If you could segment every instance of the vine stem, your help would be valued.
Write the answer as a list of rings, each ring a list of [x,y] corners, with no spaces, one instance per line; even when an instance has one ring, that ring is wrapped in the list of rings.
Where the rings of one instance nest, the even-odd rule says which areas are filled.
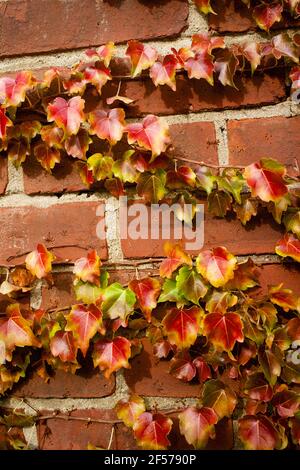
[[[110,424],[112,425],[124,423],[123,422],[122,420],[111,420],[99,419],[87,417],[82,417],[66,415],[59,415],[53,414],[51,415],[47,415],[37,416],[36,419],[37,421],[53,419],[59,419],[67,421],[72,420],[91,423]]]
[[[178,157],[177,160],[183,161],[189,163],[196,164],[200,166],[204,166],[209,168],[218,169],[226,168],[233,169],[245,169],[245,166],[241,165],[218,165],[210,164],[206,162],[202,161],[199,161],[183,157]]]

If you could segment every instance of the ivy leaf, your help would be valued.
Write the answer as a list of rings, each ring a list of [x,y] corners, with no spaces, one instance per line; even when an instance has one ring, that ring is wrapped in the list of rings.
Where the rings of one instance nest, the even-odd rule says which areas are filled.
[[[73,305],[70,313],[66,316],[67,324],[66,330],[73,332],[75,339],[85,358],[89,346],[90,340],[94,337],[97,332],[104,334],[105,330],[102,324],[102,312],[93,304],[86,306],[78,304],[79,305]]]
[[[154,115],[149,114],[140,122],[126,125],[125,131],[128,135],[128,141],[129,145],[136,144],[141,147],[152,152],[152,161],[160,154],[165,151],[170,142],[169,126],[165,120]]]
[[[54,148],[49,147],[48,145],[42,142],[40,142],[34,146],[34,155],[41,165],[45,170],[51,173],[51,170],[55,167],[56,163],[60,163],[61,159],[61,155],[59,150]]]
[[[300,405],[300,397],[298,393],[292,390],[289,390],[286,385],[282,390],[275,394],[272,401],[273,406],[275,406],[277,412],[282,418],[286,418],[293,417],[295,413],[299,411]]]
[[[125,127],[125,111],[121,108],[114,108],[114,109],[107,111],[100,109],[94,111],[90,113],[88,118],[90,125],[90,135],[96,135],[101,139],[107,140],[111,145],[115,145],[122,138]]]
[[[192,445],[196,449],[202,449],[206,447],[209,438],[214,439],[215,437],[215,430],[214,426],[218,420],[218,416],[212,408],[205,407],[201,408],[189,407],[178,415],[179,420],[180,432],[185,438],[188,443]]]
[[[85,129],[80,129],[78,133],[67,138],[65,142],[65,149],[68,155],[72,156],[73,158],[77,158],[82,160],[86,160],[86,154],[89,148],[90,143],[92,143],[92,139],[90,137],[88,133]]]
[[[91,84],[96,88],[97,92],[98,92],[100,96],[102,92],[102,87],[110,80],[112,79],[110,72],[110,70],[102,64],[97,64],[97,66],[89,66],[84,69],[83,74],[83,82],[86,84]]]
[[[272,399],[273,393],[272,387],[270,385],[265,379],[264,373],[257,372],[259,373],[254,373],[250,374],[245,383],[244,391],[251,399],[260,401],[264,402],[268,402]]]
[[[246,167],[244,173],[247,183],[250,186],[253,197],[257,197],[266,202],[273,201],[273,202],[277,201],[289,191],[283,179],[286,173],[286,168],[275,160],[269,159],[261,159],[261,160]]]
[[[156,307],[158,298],[161,290],[160,282],[156,279],[148,277],[140,280],[133,280],[128,284],[129,289],[133,291],[137,298],[139,306],[146,318],[149,323],[151,320],[151,316],[152,310]]]
[[[214,290],[210,295],[208,298],[206,302],[205,309],[210,313],[214,312],[215,313],[222,313],[220,314],[226,313],[229,309],[237,304],[238,300],[237,296],[228,292],[221,292]]]
[[[240,316],[236,313],[228,313],[224,314],[216,313],[210,313],[204,317],[204,322],[203,326],[204,328],[203,333],[214,346],[225,351],[230,352],[233,348],[236,342],[244,342],[243,325]]]
[[[85,54],[90,58],[96,57],[97,59],[98,60],[103,61],[104,64],[107,68],[109,65],[115,50],[115,47],[114,42],[111,42],[111,41],[106,44],[99,47],[97,50],[93,49],[89,49],[85,51]]]
[[[87,163],[88,170],[92,171],[93,176],[97,182],[105,179],[107,178],[111,178],[112,174],[112,169],[114,162],[113,158],[109,156],[104,156],[100,153],[96,153],[94,154],[88,158]]]
[[[215,178],[207,167],[201,166],[197,168],[196,173],[197,178],[196,182],[198,187],[205,190],[208,195],[210,194],[214,186]]]
[[[200,383],[201,384],[207,380],[211,378],[211,370],[208,364],[202,357],[198,356],[193,360],[193,364],[195,365],[197,373],[197,376]]]
[[[179,308],[181,309],[174,308],[166,314],[162,322],[164,333],[168,338],[169,342],[173,345],[176,345],[180,349],[189,348],[193,344],[194,344],[200,331],[200,327],[203,311],[200,307],[194,306],[190,308]]]
[[[126,194],[123,183],[122,182],[119,178],[109,178],[105,180],[104,185],[107,191],[115,197],[118,198],[121,196]]]
[[[178,63],[177,58],[173,54],[169,54],[164,57],[162,62],[155,62],[151,67],[149,74],[155,86],[162,85],[167,85],[174,91],[176,91],[176,71]]]
[[[225,287],[230,290],[241,290],[243,291],[259,285],[258,276],[258,271],[254,263],[250,257],[246,261],[238,264],[234,272],[234,277],[226,283]]]
[[[126,426],[132,428],[139,417],[142,414],[146,411],[144,400],[140,397],[136,395],[131,395],[129,400],[120,400],[115,407],[115,410],[118,418],[122,420]]]
[[[74,289],[76,297],[77,300],[89,304],[95,303],[101,300],[103,291],[102,292],[102,288],[96,285],[89,282],[75,281],[74,284]]]
[[[245,180],[241,174],[235,170],[231,169],[227,169],[223,171],[223,172],[221,177],[215,177],[218,184],[218,188],[227,192],[232,195],[235,201],[239,204],[242,202],[241,197],[241,192],[245,184]]]
[[[9,127],[13,125],[12,121],[6,116],[5,109],[3,109],[0,105],[0,138],[1,140],[5,140],[7,127]]]
[[[185,70],[188,72],[188,76],[191,80],[192,78],[199,79],[205,79],[213,87],[214,81],[214,75],[213,77],[214,69],[214,65],[212,57],[209,53],[205,52],[199,52],[195,54],[195,56],[187,59],[184,65]]]
[[[108,379],[112,373],[122,368],[130,368],[128,361],[130,357],[131,353],[131,344],[129,340],[124,337],[119,337],[114,338],[113,340],[99,340],[95,343],[92,355],[94,367],[98,367],[104,372],[104,376]]]
[[[207,286],[204,283],[200,276],[195,270],[191,269],[187,266],[183,266],[179,271],[178,275],[176,277],[176,286],[179,292],[183,294],[186,299],[198,305],[199,303],[199,299],[204,297],[208,290]]]
[[[286,233],[283,238],[279,241],[278,241],[276,246],[275,249],[276,254],[283,257],[288,257],[288,256],[295,260],[295,261],[300,262],[300,240],[293,235],[289,233]]]
[[[208,208],[209,210],[212,214],[213,215],[217,217],[225,217],[225,216],[229,210],[230,212],[232,205],[232,199],[230,195],[226,192],[221,190],[222,191],[213,190],[208,196]]]
[[[175,171],[172,170],[167,172],[167,180],[166,185],[171,189],[179,189],[187,187],[195,187],[196,183],[196,175],[192,169],[188,167],[184,166],[181,166]]]
[[[159,170],[155,173],[145,172],[140,175],[137,181],[137,185],[136,189],[139,196],[143,197],[146,203],[152,203],[156,204],[164,198],[166,191],[165,187],[166,181],[166,174],[164,170]]]
[[[41,137],[44,142],[50,147],[53,147],[57,149],[62,149],[63,147],[64,133],[62,129],[61,128],[54,125],[46,125],[48,126],[43,126],[40,131]]]
[[[299,62],[299,54],[297,46],[293,42],[287,33],[282,33],[273,37],[271,43],[273,47],[272,52],[276,59],[281,60],[282,56],[287,57],[297,63]]]
[[[176,271],[179,266],[186,265],[191,266],[193,265],[191,257],[183,251],[182,247],[178,244],[173,244],[167,241],[164,245],[164,251],[167,258],[161,263],[160,268],[160,276],[163,277],[171,278],[174,271]]]
[[[112,170],[115,177],[119,178],[122,182],[135,183],[138,177],[138,173],[134,166],[133,167],[131,158],[134,153],[136,153],[132,150],[129,150],[123,154],[122,158],[119,159],[114,162]]]
[[[9,77],[0,77],[0,102],[3,107],[18,106],[24,101],[26,96],[26,92],[30,90],[36,82],[36,81],[31,72],[26,71],[22,71],[16,74],[15,78]]]
[[[28,143],[25,139],[21,138],[18,140],[12,139],[9,143],[7,151],[8,159],[13,162],[16,168],[19,168],[21,164],[25,161],[27,156],[30,155],[30,147]]]
[[[252,75],[260,64],[261,62],[261,49],[260,44],[254,41],[250,41],[252,42],[247,41],[247,42],[241,45],[240,50],[243,56],[248,60],[251,65],[251,69]]]
[[[300,211],[296,211],[298,212],[293,212],[285,214],[283,218],[283,222],[287,231],[291,231],[293,233],[300,239]]]
[[[234,203],[232,207],[236,214],[238,219],[239,219],[244,226],[247,222],[251,220],[252,217],[257,215],[258,206],[258,202],[245,195],[241,195],[241,204]]]
[[[41,346],[39,342],[35,337],[31,329],[31,325],[29,321],[24,318],[21,313],[19,304],[9,304],[6,310],[6,314],[7,318],[0,318],[0,339],[4,342],[7,352],[13,351],[17,347],[31,346],[38,347]]]
[[[219,55],[215,62],[214,67],[215,70],[218,74],[218,78],[221,83],[225,86],[227,85],[236,89],[236,85],[234,83],[234,78],[239,62],[235,55],[228,49],[226,49]]]
[[[51,354],[55,357],[59,357],[62,362],[73,362],[76,360],[77,350],[75,347],[73,333],[69,331],[57,331],[53,337],[50,342],[50,346]]]
[[[188,354],[184,354],[182,355],[177,355],[172,358],[170,362],[170,367],[169,372],[171,375],[184,382],[189,382],[195,377],[196,373],[196,368]]]
[[[121,284],[117,283],[113,283],[104,290],[103,297],[102,310],[104,315],[113,320],[119,318],[125,323],[126,323],[128,316],[133,312],[136,299],[135,294],[128,288],[124,289]]]
[[[292,290],[283,288],[283,283],[276,286],[269,286],[269,289],[268,289],[271,302],[276,305],[280,306],[286,313],[290,310],[296,310],[300,311],[300,300],[294,295]]]
[[[152,450],[163,450],[167,448],[170,444],[167,436],[170,432],[173,424],[171,419],[167,417],[160,413],[155,413],[145,412],[139,416],[133,426],[134,435],[136,439],[139,446],[145,449]]]
[[[256,6],[253,10],[253,17],[259,27],[260,28],[268,32],[275,22],[280,22],[283,9],[282,5],[279,3],[274,3],[270,5],[264,4]]]
[[[237,266],[237,259],[223,247],[218,247],[211,250],[206,250],[200,253],[197,258],[196,263],[197,271],[215,287],[217,288],[225,285],[228,281],[234,277],[234,271]]]
[[[86,257],[83,257],[75,261],[73,272],[77,278],[84,282],[89,282],[98,286],[100,285],[100,270],[101,262],[99,257],[97,254],[96,250],[91,250]]]
[[[55,261],[55,256],[50,252],[49,252],[43,244],[38,244],[36,249],[27,255],[25,261],[26,267],[30,272],[31,274],[40,279],[47,277],[47,274],[51,272],[52,268],[52,261]]]
[[[133,78],[140,74],[144,70],[148,69],[153,65],[157,58],[158,54],[156,50],[152,47],[148,45],[144,45],[138,41],[134,40],[128,41],[128,46],[126,51],[126,55],[130,57],[131,63],[131,74]]]
[[[278,440],[278,433],[273,424],[266,416],[260,415],[262,416],[246,416],[238,420],[238,436],[242,442],[246,450],[273,450],[277,446]]]
[[[202,396],[202,402],[203,406],[208,407],[213,409],[218,416],[219,420],[226,416],[229,417],[231,416],[235,408],[237,403],[237,399],[235,393],[227,386],[220,380],[214,379],[205,382],[203,387]]]
[[[84,119],[84,115],[83,111],[85,103],[83,99],[78,96],[76,96],[67,101],[63,98],[59,97],[55,98],[53,102],[49,104],[47,108],[48,112],[47,117],[48,121],[54,121],[56,125],[64,131],[67,136],[77,134],[80,126]]]
[[[281,362],[271,350],[264,350],[260,349],[258,353],[258,360],[260,365],[267,380],[272,387],[276,384],[277,380],[281,373]]]
[[[167,279],[166,279],[162,287],[162,291],[158,300],[158,303],[167,302],[176,302],[177,306],[177,307],[181,306],[185,304],[185,299],[183,295],[178,289],[177,284],[175,280]]]
[[[212,8],[211,5],[211,0],[194,0],[195,5],[196,5],[201,13],[206,14],[206,15],[210,13],[212,14],[216,14]]]

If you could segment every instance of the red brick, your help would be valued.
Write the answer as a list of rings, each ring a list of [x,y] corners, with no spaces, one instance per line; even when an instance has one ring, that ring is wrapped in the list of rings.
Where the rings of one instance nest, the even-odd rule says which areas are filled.
[[[267,105],[277,103],[285,99],[286,95],[284,76],[280,70],[277,70],[272,73],[267,72],[261,73],[257,72],[253,77],[244,75],[236,78],[236,83],[238,90],[228,86],[223,87],[218,81],[213,88],[204,80],[189,79],[183,75],[179,75],[176,80],[177,86],[176,92],[172,91],[168,86],[160,86],[156,88],[151,80],[147,78],[144,80],[131,80],[123,81],[122,88],[122,95],[127,96],[135,100],[134,104],[129,106],[126,115],[129,117],[135,117],[152,113],[161,115],[176,114],[194,112],[209,110],[232,109],[262,105]],[[116,93],[118,81],[107,84],[103,91],[103,99]]]
[[[177,124],[170,126],[171,140],[173,148],[172,155],[180,161],[180,157],[200,161],[204,161],[211,164],[217,164],[218,162],[217,144],[214,124],[211,122],[193,122],[195,123],[181,124]]]
[[[217,15],[210,14],[208,18],[209,25],[211,29],[220,33],[239,33],[248,31],[258,29],[255,22],[252,17],[251,12],[240,0],[224,0],[221,2],[216,0],[212,0],[212,4],[213,8]],[[279,23],[275,23],[272,29],[280,29],[299,25],[299,21],[292,19],[288,14],[284,13],[284,19]]]
[[[49,309],[57,309],[74,304],[76,300],[73,289],[73,283],[74,275],[69,272],[61,272],[53,274],[53,284],[50,286],[45,283],[42,287],[42,301],[41,308],[46,310]]]
[[[1,223],[0,234],[0,265],[7,265],[21,263],[24,261],[24,256],[8,261],[9,257],[20,255],[35,248],[38,242],[43,243],[48,247],[52,248],[58,259],[63,260],[74,260],[86,253],[87,250],[95,248],[103,260],[107,258],[107,250],[105,240],[101,240],[97,237],[96,230],[97,224],[102,220],[101,217],[96,215],[96,210],[101,204],[100,200],[99,202],[79,202],[55,205],[45,208],[39,208],[30,206],[2,208],[0,210]]]
[[[137,0],[124,0],[120,2],[89,0],[75,0],[64,2],[57,0],[9,0],[0,7],[1,20],[0,27],[2,33],[0,43],[1,57],[41,52],[63,50],[86,47],[102,44],[108,41],[124,42],[130,39],[148,39],[168,37],[179,34],[186,26],[186,21],[188,13],[188,5],[186,0],[174,0],[147,5],[148,2],[141,2]]]
[[[144,350],[131,361],[131,369],[125,370],[125,379],[129,388],[136,394],[147,396],[168,397],[178,397],[182,398],[187,397],[198,397],[200,392],[200,384],[195,384],[185,383],[171,376],[168,372],[171,363],[167,360],[156,361],[158,360],[153,356],[152,346],[148,340],[143,340]]]
[[[260,276],[259,278],[261,286],[262,293],[266,293],[268,285],[275,285],[283,283],[285,288],[291,289],[300,297],[300,269],[298,265],[294,264],[283,265],[277,264],[268,264],[261,266]]]
[[[51,174],[44,170],[37,160],[33,156],[32,158],[27,159],[23,166],[24,189],[27,194],[50,193],[74,192],[79,191],[87,190],[87,186],[82,181],[76,166],[74,159],[64,158],[61,164],[56,165]]]
[[[235,254],[239,255],[250,254],[255,254],[274,253],[275,245],[282,235],[282,229],[273,219],[269,214],[263,213],[247,224],[246,229],[233,215],[224,219],[218,219],[212,216],[209,212],[204,201],[198,201],[205,204],[204,221],[204,245],[203,249],[206,249],[221,245],[226,247]],[[159,257],[164,256],[163,246],[165,241],[160,233],[160,239],[151,239],[151,226],[156,227],[159,222],[157,214],[150,213],[150,208],[147,206],[149,224],[148,227],[149,239],[145,240],[135,240],[128,237],[121,240],[121,244],[124,255],[127,258]],[[183,236],[175,239],[171,223],[170,235],[171,233],[170,241],[183,242],[184,248],[186,245],[186,240]],[[193,250],[188,250],[193,254],[198,254],[201,248]],[[134,217],[129,217],[129,223]]]
[[[68,397],[77,398],[101,398],[112,394],[115,390],[115,379],[112,375],[110,379],[105,379],[103,375],[91,368],[85,367],[78,371],[75,375],[62,371],[56,371],[47,383],[35,373],[28,375],[25,380],[21,382],[15,387],[13,392],[14,396],[21,397],[44,398],[64,398]]]
[[[287,165],[289,172],[295,172],[295,162],[297,159],[300,165],[299,157],[300,137],[299,128],[300,130],[300,116],[290,117],[277,117],[254,119],[234,120],[227,123],[229,147],[229,159],[231,164],[243,164],[247,165],[258,160],[262,157],[274,158]]]
[[[7,158],[0,157],[0,194],[4,194],[8,183],[8,175]]]

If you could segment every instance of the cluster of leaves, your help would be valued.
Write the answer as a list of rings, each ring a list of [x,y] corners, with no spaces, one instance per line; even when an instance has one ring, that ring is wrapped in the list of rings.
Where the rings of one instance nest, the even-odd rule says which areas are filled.
[[[197,448],[205,448],[209,438],[214,438],[214,425],[224,417],[232,417],[238,420],[238,436],[247,449],[273,449],[300,444],[300,370],[298,345],[300,340],[300,298],[281,285],[269,286],[267,294],[259,292],[259,272],[251,259],[239,263],[236,257],[222,247],[202,251],[194,260],[178,246],[167,242],[165,248],[167,256],[160,265],[160,276],[131,280],[126,288],[118,283],[108,284],[109,275],[94,250],[74,263],[74,289],[78,304],[54,311],[23,309],[17,301],[18,295],[34,286],[37,279],[43,279],[51,284],[51,273],[54,256],[42,244],[26,257],[25,266],[14,267],[3,284],[10,302],[5,313],[0,317],[0,393],[8,391],[34,366],[38,373],[46,382],[54,370],[61,369],[73,374],[89,360],[108,377],[117,370],[130,367],[129,361],[142,350],[142,338],[148,337],[153,346],[153,353],[157,360],[170,360],[170,374],[186,382],[200,382],[201,393],[198,405],[181,411],[179,415],[180,429],[189,444]],[[162,449],[169,445],[168,437],[173,421],[159,413],[146,412],[142,398],[134,397],[117,405],[117,414],[133,431],[139,445],[145,448]]]
[[[258,27],[263,30],[268,32],[275,24],[283,20],[283,13],[288,13],[293,18],[298,19],[300,16],[300,0],[273,0],[269,1],[259,0],[239,0],[248,7]],[[193,0],[200,12],[206,15],[209,14],[216,14],[211,4],[211,0]]]

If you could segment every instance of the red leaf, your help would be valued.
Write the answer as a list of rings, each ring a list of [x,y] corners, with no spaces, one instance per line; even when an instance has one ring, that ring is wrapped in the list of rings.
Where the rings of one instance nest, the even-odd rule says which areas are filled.
[[[192,261],[189,255],[184,252],[181,246],[177,244],[175,245],[170,242],[165,242],[164,247],[164,252],[168,258],[161,263],[160,268],[160,277],[167,277],[169,280],[172,276],[172,273],[180,266],[184,264],[189,265],[187,266],[192,266]]]
[[[90,134],[94,135],[96,134],[100,139],[104,139],[108,140],[111,145],[115,145],[122,138],[125,124],[125,114],[123,108],[115,108],[109,111],[100,110],[96,110],[89,114],[90,130]]]
[[[279,22],[281,20],[281,16],[283,9],[282,5],[279,3],[272,3],[271,5],[265,4],[256,6],[253,10],[253,16],[258,26],[265,31],[269,31],[272,26],[273,26],[275,22]]]
[[[6,136],[6,128],[13,125],[12,121],[7,117],[5,113],[5,109],[3,109],[0,105],[0,139],[5,140]]]
[[[204,79],[211,85],[215,84],[214,83],[214,76],[213,78],[214,66],[211,54],[206,53],[196,53],[194,57],[190,58],[186,61],[184,66],[185,70],[187,70],[189,78]]]
[[[85,358],[87,351],[89,347],[90,340],[94,337],[97,332],[104,334],[105,330],[102,325],[102,312],[93,304],[86,306],[81,304],[77,305],[73,305],[70,313],[66,316],[67,322],[67,330],[73,332],[77,343],[82,352]]]
[[[75,347],[73,333],[68,331],[67,332],[63,331],[59,331],[55,333],[55,335],[50,342],[50,348],[51,352],[54,357],[59,357],[62,362],[72,362],[76,360],[76,354],[77,352]]]
[[[94,345],[94,350],[92,355],[94,364],[94,368],[95,367],[99,366],[100,370],[104,370],[104,377],[109,378],[112,373],[122,368],[122,367],[126,368],[130,367],[128,360],[131,354],[131,345],[130,341],[123,337],[118,336],[111,340],[98,340]]]
[[[61,159],[61,155],[59,150],[54,148],[49,147],[48,145],[42,142],[40,142],[34,146],[34,155],[44,169],[49,172],[55,167],[56,163],[60,163]]]
[[[252,192],[252,196],[257,197],[266,202],[272,201],[274,202],[279,200],[286,194],[288,190],[283,178],[286,173],[286,168],[274,160],[270,159],[261,159],[261,160],[246,167],[244,173],[247,183],[250,187]]]
[[[149,412],[145,412],[139,416],[137,420],[133,426],[134,435],[137,441],[138,445],[145,449],[154,450],[163,450],[167,448],[170,444],[170,443],[167,437],[171,430],[173,424],[171,419],[166,417],[162,414],[158,413],[153,414]]]
[[[54,121],[58,127],[63,129],[66,135],[70,135],[77,134],[80,126],[84,119],[84,115],[83,111],[85,103],[83,99],[78,96],[72,98],[68,101],[60,97],[55,98],[53,102],[48,105],[48,113],[47,117],[48,121]]]
[[[128,42],[128,46],[126,51],[126,55],[130,57],[132,67],[131,68],[131,72],[133,78],[140,74],[143,70],[147,69],[153,65],[157,58],[157,51],[152,47],[148,45],[144,45],[138,41],[134,40]]]
[[[103,65],[101,64],[94,67],[95,66],[86,67],[83,72],[84,82],[85,84],[89,83],[95,86],[99,94],[101,96],[102,88],[108,81],[112,79],[111,77],[110,70]]]
[[[115,49],[115,46],[113,42],[108,42],[107,44],[100,46],[97,50],[93,49],[89,49],[85,51],[86,55],[91,58],[96,57],[98,61],[99,60],[103,61],[104,64],[107,68],[109,65]]]
[[[215,287],[220,287],[224,285],[231,279],[234,277],[234,271],[237,266],[237,259],[223,247],[218,247],[211,250],[207,250],[200,253],[197,258],[196,263],[197,271],[205,278]]]
[[[196,357],[193,361],[194,366],[195,365],[199,382],[202,383],[211,378],[212,377],[211,372],[211,370],[209,366],[205,360],[199,356],[200,357]]]
[[[101,264],[99,256],[97,254],[96,250],[91,250],[93,251],[88,252],[87,256],[79,259],[75,261],[73,272],[78,278],[84,282],[89,282],[98,286],[100,285],[100,268]]]
[[[275,407],[279,415],[283,418],[293,417],[299,410],[300,406],[300,396],[297,392],[292,390],[288,390],[285,385],[285,389],[275,394],[272,403]]]
[[[26,268],[35,276],[39,279],[46,277],[49,272],[51,272],[52,266],[52,261],[55,260],[55,256],[50,252],[46,248],[43,244],[38,244],[36,250],[28,254],[25,260]]]
[[[89,145],[92,141],[87,131],[81,128],[78,133],[67,138],[65,142],[65,149],[68,155],[72,156],[73,158],[77,158],[82,160],[86,160],[86,154],[89,148]]]
[[[172,345],[176,345],[180,349],[189,348],[193,344],[194,344],[200,331],[200,324],[203,312],[201,308],[194,306],[190,308],[183,308],[179,309],[175,308],[171,309],[164,318],[162,322],[165,334],[167,335],[169,341]]]
[[[150,70],[150,76],[152,80],[156,87],[159,85],[167,85],[174,91],[176,91],[176,71],[178,62],[175,56],[169,54],[164,57],[163,62],[155,62],[152,66]]]
[[[181,434],[183,434],[188,443],[194,446],[195,449],[201,449],[205,448],[209,438],[215,439],[215,430],[214,425],[218,422],[218,417],[214,410],[211,408],[204,407],[200,409],[195,407],[189,407],[178,415]]]
[[[139,280],[133,280],[129,283],[128,287],[134,292],[138,300],[140,307],[149,323],[151,320],[151,311],[155,308],[157,304],[157,300],[161,290],[160,282],[156,279],[150,277]]]
[[[139,146],[144,148],[152,152],[152,160],[166,150],[167,147],[170,142],[169,127],[166,121],[151,114],[146,117],[140,123],[128,124],[125,129],[128,134],[128,143],[131,145],[135,143]]]
[[[170,367],[169,372],[171,375],[184,382],[189,382],[195,377],[196,373],[196,368],[189,355],[185,353],[183,356],[179,355],[180,356],[174,356],[170,362]]]
[[[0,78],[0,102],[3,107],[17,106],[25,100],[26,92],[32,88],[35,83],[35,80],[31,72],[24,71],[17,73],[16,78],[8,77],[4,77]]]
[[[243,342],[244,338],[243,331],[243,325],[239,315],[235,313],[227,313],[223,315],[219,313],[212,313],[205,316],[204,321],[204,329],[203,333],[213,345],[226,351],[231,351],[235,345],[236,341]]]
[[[288,257],[288,256],[294,259],[295,261],[300,262],[300,240],[292,234],[288,233],[286,233],[283,238],[279,241],[278,241],[276,246],[275,248],[275,252],[280,256],[284,257]]]
[[[246,416],[238,420],[238,436],[244,444],[245,449],[250,450],[272,450],[276,447],[278,440],[278,433],[271,421],[267,417],[263,416]]]

